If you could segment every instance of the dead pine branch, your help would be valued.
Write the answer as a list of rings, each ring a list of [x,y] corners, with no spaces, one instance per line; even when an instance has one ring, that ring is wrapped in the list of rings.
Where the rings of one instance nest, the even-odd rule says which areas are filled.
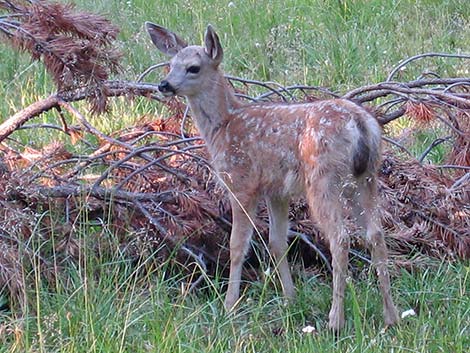
[[[59,108],[61,104],[70,108],[70,106],[63,103],[82,101],[93,97],[93,91],[89,91],[85,88],[74,90],[53,94],[42,100],[33,103],[29,106],[5,120],[0,126],[0,142],[4,141],[7,137],[28,121],[48,111]],[[107,97],[115,97],[133,95],[139,95],[145,97],[151,94],[159,93],[156,85],[144,84],[140,84],[132,82],[116,81],[110,81],[102,84],[106,87],[106,93]],[[72,107],[67,110],[72,110]]]
[[[33,118],[45,112],[57,107],[60,99],[56,95],[52,95],[47,98],[43,100],[34,103],[28,107],[9,118],[4,121],[0,126],[0,143],[4,140],[11,134],[28,121]]]
[[[106,109],[106,88],[103,84],[111,75],[120,71],[120,61],[121,55],[112,44],[118,33],[118,28],[102,16],[77,10],[72,4],[63,4],[45,1],[26,2],[22,1],[0,1],[0,10],[4,9],[8,13],[7,17],[0,20],[0,31],[15,48],[30,54],[33,59],[41,61],[54,81],[59,91],[69,90],[86,86],[91,93],[89,97],[93,111],[102,112]]]

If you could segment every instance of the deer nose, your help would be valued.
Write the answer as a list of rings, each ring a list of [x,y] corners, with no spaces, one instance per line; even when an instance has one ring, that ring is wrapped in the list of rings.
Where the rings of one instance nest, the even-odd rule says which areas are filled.
[[[175,93],[175,89],[174,88],[167,80],[162,80],[158,86],[158,90],[163,93]]]

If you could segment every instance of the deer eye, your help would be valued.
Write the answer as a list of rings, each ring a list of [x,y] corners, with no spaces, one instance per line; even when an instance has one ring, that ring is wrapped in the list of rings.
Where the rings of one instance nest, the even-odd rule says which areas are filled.
[[[189,66],[191,67],[187,68],[187,72],[192,74],[196,74],[199,73],[200,69],[200,67],[198,66]]]

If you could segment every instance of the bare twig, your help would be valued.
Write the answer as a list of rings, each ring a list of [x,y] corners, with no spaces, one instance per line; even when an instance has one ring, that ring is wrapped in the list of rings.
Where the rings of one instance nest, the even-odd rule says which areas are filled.
[[[320,258],[330,273],[332,273],[332,268],[330,263],[328,259],[318,247],[309,239],[307,235],[302,233],[291,230],[289,230],[288,233],[288,237],[291,238],[298,238],[301,240],[313,250]]]
[[[424,58],[433,57],[457,58],[462,59],[470,59],[470,54],[457,54],[443,53],[429,52],[431,53],[426,53],[413,56],[405,60],[395,67],[392,70],[388,76],[386,80],[387,82],[391,81],[394,75],[402,68],[411,62],[414,61]]]
[[[449,136],[442,138],[438,138],[433,141],[425,150],[418,159],[419,162],[422,163],[427,155],[432,151],[432,149],[444,142],[449,141],[451,138],[451,136]]]

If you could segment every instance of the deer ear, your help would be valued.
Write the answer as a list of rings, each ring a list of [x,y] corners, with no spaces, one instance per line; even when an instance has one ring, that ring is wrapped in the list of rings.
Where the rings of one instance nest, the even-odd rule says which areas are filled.
[[[175,56],[179,51],[187,46],[187,43],[176,35],[176,34],[161,26],[154,24],[150,22],[146,22],[145,25],[151,39],[154,44],[160,51],[169,56]]]
[[[205,35],[205,51],[207,54],[217,65],[220,64],[223,58],[223,50],[219,38],[217,34],[211,25],[208,25]]]

